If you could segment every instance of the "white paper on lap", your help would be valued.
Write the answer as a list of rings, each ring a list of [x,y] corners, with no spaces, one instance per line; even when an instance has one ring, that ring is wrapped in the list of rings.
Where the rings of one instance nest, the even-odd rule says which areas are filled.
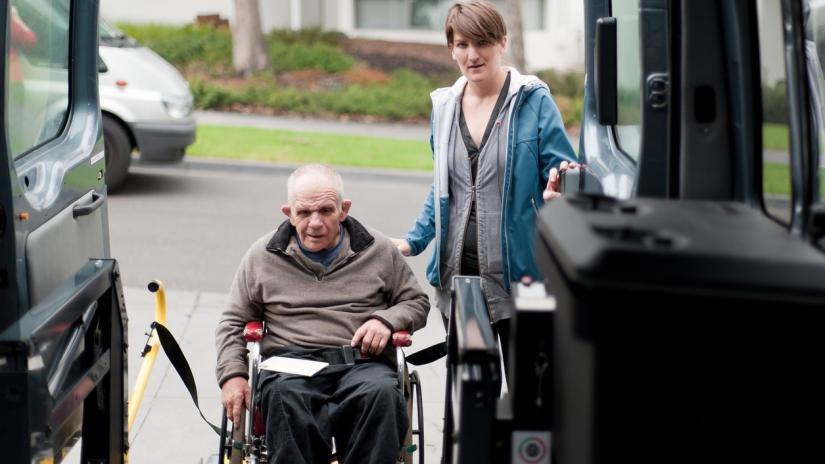
[[[272,371],[299,375],[311,377],[324,368],[329,365],[329,363],[303,359],[299,359],[277,356],[272,356],[261,363],[258,368]]]

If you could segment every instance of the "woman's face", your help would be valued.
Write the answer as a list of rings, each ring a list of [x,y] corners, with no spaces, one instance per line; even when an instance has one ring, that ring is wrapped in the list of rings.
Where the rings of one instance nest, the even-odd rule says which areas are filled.
[[[482,82],[495,76],[500,71],[502,56],[505,50],[506,43],[506,39],[502,39],[500,43],[490,42],[476,42],[463,36],[459,32],[454,32],[453,37],[453,42],[450,48],[452,53],[453,58],[457,63],[463,75],[471,82]]]

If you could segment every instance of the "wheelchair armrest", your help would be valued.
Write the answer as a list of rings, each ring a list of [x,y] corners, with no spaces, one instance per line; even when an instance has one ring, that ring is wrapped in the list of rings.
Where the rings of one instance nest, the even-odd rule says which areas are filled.
[[[244,339],[247,343],[257,343],[261,341],[265,332],[264,323],[261,321],[250,321],[245,325],[243,333]]]

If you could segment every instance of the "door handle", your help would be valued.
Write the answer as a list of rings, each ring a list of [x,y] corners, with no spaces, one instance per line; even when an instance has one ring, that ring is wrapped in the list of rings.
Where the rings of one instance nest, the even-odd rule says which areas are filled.
[[[77,205],[73,207],[73,218],[89,215],[103,205],[104,201],[104,196],[93,192],[92,197],[92,202],[86,205]]]

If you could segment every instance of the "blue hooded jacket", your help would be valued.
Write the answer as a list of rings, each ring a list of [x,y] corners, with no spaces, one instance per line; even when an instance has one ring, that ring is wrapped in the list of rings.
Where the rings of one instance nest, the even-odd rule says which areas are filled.
[[[509,283],[525,276],[541,279],[534,257],[535,220],[538,210],[544,203],[542,193],[548,182],[550,169],[559,165],[563,161],[576,161],[576,155],[568,140],[561,115],[545,83],[534,76],[524,76],[510,68],[511,78],[509,93],[516,93],[511,101],[506,159],[506,170],[504,174],[501,222],[503,268],[505,288],[509,289]],[[430,94],[433,105],[430,141],[435,164],[434,179],[420,214],[404,239],[410,244],[412,255],[419,255],[434,238],[435,249],[427,267],[427,278],[432,285],[438,288],[443,286],[441,270],[445,248],[443,237],[447,236],[449,217],[447,209],[450,195],[449,186],[448,157],[453,155],[448,149],[454,117],[456,98],[463,93],[467,80],[462,76],[453,86],[436,90]]]

